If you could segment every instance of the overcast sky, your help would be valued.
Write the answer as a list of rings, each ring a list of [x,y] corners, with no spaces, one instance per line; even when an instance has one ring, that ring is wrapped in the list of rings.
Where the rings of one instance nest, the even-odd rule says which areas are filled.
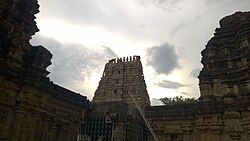
[[[143,69],[148,91],[152,104],[159,104],[158,98],[167,97],[172,97],[181,95],[185,97],[199,97],[198,81],[197,76],[202,66],[200,62],[201,58],[200,52],[204,49],[207,42],[213,35],[215,28],[219,27],[218,23],[221,18],[227,15],[231,15],[237,11],[246,11],[250,10],[250,0],[59,0],[38,0],[40,5],[40,13],[36,15],[38,27],[40,30],[33,38],[31,42],[34,46],[40,44],[52,52],[53,56],[52,60],[52,64],[48,69],[51,73],[49,76],[53,82],[83,95],[85,95],[91,100],[100,80],[105,63],[111,58],[135,55],[140,55],[142,59]]]

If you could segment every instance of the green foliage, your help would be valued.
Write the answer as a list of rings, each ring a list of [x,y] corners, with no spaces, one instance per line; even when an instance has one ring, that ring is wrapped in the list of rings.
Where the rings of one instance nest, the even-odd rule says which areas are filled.
[[[183,96],[177,96],[173,98],[165,97],[166,98],[161,98],[159,99],[163,104],[168,105],[184,104],[190,103],[194,103],[198,102],[198,99],[192,98],[183,98]]]

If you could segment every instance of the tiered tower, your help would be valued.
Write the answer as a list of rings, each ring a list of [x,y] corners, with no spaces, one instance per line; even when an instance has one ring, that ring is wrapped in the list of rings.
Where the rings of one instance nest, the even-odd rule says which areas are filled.
[[[202,60],[203,68],[199,76],[200,83],[201,99],[214,98],[219,99],[226,96],[233,96],[250,94],[250,65],[249,61],[250,57],[250,12],[236,12],[235,14],[225,17],[220,20],[220,28],[217,28],[213,38],[207,43],[206,48],[202,52]]]
[[[104,70],[103,75],[99,83],[99,85],[95,93],[93,100],[93,102],[97,102],[118,101],[123,101],[133,106],[135,104],[134,103],[130,95],[132,95],[138,104],[143,108],[150,105],[149,97],[146,88],[141,61],[140,60],[140,56],[129,56],[131,57],[127,57],[112,59],[106,64]]]

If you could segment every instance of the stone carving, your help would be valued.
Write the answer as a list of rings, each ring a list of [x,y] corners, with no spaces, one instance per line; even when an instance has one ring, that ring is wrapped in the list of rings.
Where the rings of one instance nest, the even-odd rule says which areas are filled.
[[[204,66],[214,66],[209,69],[202,69],[199,76],[200,84],[199,82],[201,92],[201,96],[204,96],[208,93],[204,92],[204,87],[209,86],[208,91],[211,91],[207,94],[215,97],[220,98],[228,93],[222,93],[219,95],[215,93],[217,92],[214,79],[220,79],[216,82],[224,86],[229,86],[229,90],[235,85],[239,85],[239,87],[244,86],[243,84],[248,83],[249,86],[248,80],[250,79],[248,75],[249,71],[249,67],[248,62],[250,54],[248,45],[247,40],[250,36],[249,32],[250,22],[249,24],[250,16],[250,12],[236,12],[235,14],[225,17],[220,20],[220,28],[215,29],[215,36],[207,43],[206,47],[202,52],[202,56],[203,56],[201,61]],[[213,52],[213,55],[210,53]]]
[[[135,99],[142,108],[149,106],[150,102],[149,101],[149,97],[147,93],[145,81],[143,76],[143,72],[142,67],[139,56],[129,56],[131,57],[127,57],[112,59],[106,64],[104,70],[103,75],[99,83],[99,85],[95,93],[93,100],[93,102],[117,101],[123,101],[130,104],[130,105],[134,105],[134,103],[131,98],[130,95],[131,94],[133,95]]]

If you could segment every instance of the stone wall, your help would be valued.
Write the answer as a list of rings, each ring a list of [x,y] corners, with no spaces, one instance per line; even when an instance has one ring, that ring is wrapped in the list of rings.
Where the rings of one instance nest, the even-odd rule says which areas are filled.
[[[165,140],[170,141],[198,141],[202,140],[209,141],[247,141],[250,136],[249,131],[249,112],[250,102],[245,102],[250,100],[250,97],[242,97],[235,99],[236,98],[225,99],[224,102],[209,101],[205,102],[199,102],[191,104],[187,104],[167,106],[158,106],[148,107],[146,110],[146,115],[157,135],[161,141]]]
[[[16,77],[11,78],[0,74],[0,140],[3,141],[69,141],[76,140],[80,125],[80,121],[84,115],[86,109],[88,109],[88,102],[85,97],[70,91],[54,84],[51,83],[36,85],[40,83],[34,84],[34,81],[30,81],[26,79],[19,79]]]

